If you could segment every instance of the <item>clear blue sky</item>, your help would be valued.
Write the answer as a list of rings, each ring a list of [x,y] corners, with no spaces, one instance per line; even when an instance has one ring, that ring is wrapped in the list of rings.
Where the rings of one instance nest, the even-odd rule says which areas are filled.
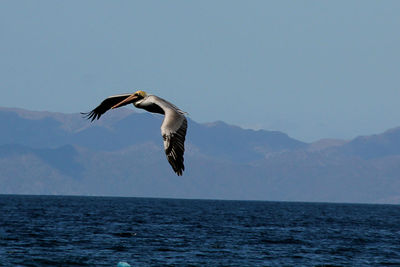
[[[189,113],[191,118],[199,122],[208,122],[220,120],[247,128],[279,130],[303,141],[312,141],[322,138],[352,138],[359,135],[379,133],[389,128],[400,126],[400,1],[161,1],[4,1],[0,1],[0,85],[1,91],[0,106],[73,113],[91,109],[109,95],[142,89],[165,98]]]

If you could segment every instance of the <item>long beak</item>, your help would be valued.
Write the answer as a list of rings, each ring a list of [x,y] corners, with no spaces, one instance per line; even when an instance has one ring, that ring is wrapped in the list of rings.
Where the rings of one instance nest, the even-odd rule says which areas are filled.
[[[112,109],[118,108],[118,107],[132,103],[136,102],[135,101],[138,97],[139,96],[133,94],[129,96],[122,101],[112,107]]]

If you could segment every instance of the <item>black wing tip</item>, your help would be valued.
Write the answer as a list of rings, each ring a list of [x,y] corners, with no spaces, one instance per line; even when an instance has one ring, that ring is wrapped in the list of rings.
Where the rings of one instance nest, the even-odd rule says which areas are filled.
[[[183,170],[184,172],[185,168],[183,164],[183,161],[182,164],[179,166],[172,166],[174,171],[178,176],[182,176],[183,174]]]
[[[83,118],[90,120],[92,123],[95,119],[99,119],[101,115],[102,114],[99,114],[93,111],[89,111],[91,112],[80,112],[80,114],[81,114]]]
[[[185,169],[184,165],[183,161],[184,162],[183,156],[177,159],[177,160],[172,157],[167,155],[167,159],[171,166],[173,170],[178,176],[182,176]]]
[[[88,119],[90,115],[90,112],[80,112],[82,118]]]
[[[183,174],[183,169],[179,170],[175,171],[175,172],[177,175],[178,176],[182,176]]]

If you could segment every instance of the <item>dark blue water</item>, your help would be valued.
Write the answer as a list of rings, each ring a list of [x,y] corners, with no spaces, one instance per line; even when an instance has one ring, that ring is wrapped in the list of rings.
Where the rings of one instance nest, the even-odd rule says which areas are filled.
[[[306,203],[218,201],[125,198],[80,197],[29,196],[0,196],[0,266],[116,266],[118,262],[125,261],[134,266],[186,265],[201,266],[365,266],[377,266],[400,265],[400,206]]]

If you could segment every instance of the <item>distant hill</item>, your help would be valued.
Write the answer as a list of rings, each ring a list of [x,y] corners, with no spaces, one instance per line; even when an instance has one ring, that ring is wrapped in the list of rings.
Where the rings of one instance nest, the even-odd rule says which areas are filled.
[[[32,147],[41,147],[52,148],[72,144],[96,150],[119,150],[130,146],[148,142],[162,145],[162,140],[160,132],[160,127],[163,116],[146,113],[137,113],[129,112],[129,108],[107,113],[99,120],[92,123],[86,120],[79,114],[66,114],[43,112],[30,112],[23,110],[2,108],[0,112],[0,124],[13,127],[5,127],[0,133],[0,145],[9,144],[19,144]],[[189,143],[199,149],[201,153],[211,156],[229,159],[251,161],[262,157],[265,153],[303,148],[307,145],[280,132],[259,130],[246,130],[220,122],[209,124],[199,124],[190,119],[187,137]]]
[[[162,116],[136,112],[131,109],[121,109],[108,113],[99,121],[91,123],[78,114],[68,114],[30,111],[19,109],[0,108],[0,122],[2,126],[0,133],[0,194],[62,194],[197,198],[238,199],[386,203],[400,203],[400,127],[380,134],[356,138],[352,140],[323,140],[309,144],[290,138],[287,134],[276,131],[250,130],[220,122],[201,124],[189,119],[185,159],[186,170],[183,177],[176,177],[165,158],[160,131]]]
[[[355,155],[365,159],[369,159],[380,158],[390,156],[399,155],[400,147],[400,127],[398,127],[387,131],[381,134],[377,134],[369,136],[364,136],[358,137],[348,143],[340,149],[343,153]]]

